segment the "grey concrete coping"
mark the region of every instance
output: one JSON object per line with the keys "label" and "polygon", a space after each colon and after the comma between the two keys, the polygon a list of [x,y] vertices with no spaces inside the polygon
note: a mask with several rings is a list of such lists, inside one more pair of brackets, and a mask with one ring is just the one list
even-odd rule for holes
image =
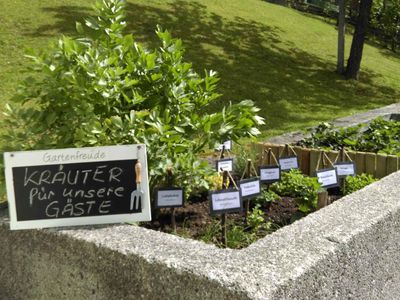
{"label": "grey concrete coping", "polygon": [[219,249],[212,245],[130,225],[97,226],[61,229],[10,231],[5,211],[0,212],[0,299],[398,299],[400,295],[400,184],[400,172],[397,172],[302,219],[277,231],[242,250]]}
{"label": "grey concrete coping", "polygon": [[[331,123],[338,127],[348,127],[357,125],[361,123],[368,123],[373,119],[380,116],[386,117],[392,114],[400,114],[400,103],[394,103],[394,104],[360,113],[352,114],[352,115],[334,120]],[[299,131],[282,134],[283,135],[272,137],[268,139],[268,142],[280,144],[288,144],[295,143],[300,140],[309,135],[305,132]]]}

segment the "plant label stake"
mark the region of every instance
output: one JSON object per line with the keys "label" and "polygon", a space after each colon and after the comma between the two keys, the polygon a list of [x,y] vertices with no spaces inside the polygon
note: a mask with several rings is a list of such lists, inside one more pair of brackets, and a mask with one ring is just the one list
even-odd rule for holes
{"label": "plant label stake", "polygon": [[[281,153],[285,155],[280,155],[279,159],[279,163],[281,171],[289,171],[292,169],[298,169],[299,167],[298,157],[296,153],[292,147],[286,143],[285,148],[285,150]],[[291,152],[292,154],[289,153]]]}
{"label": "plant label stake", "polygon": [[222,148],[225,148],[226,151],[228,151],[232,150],[232,141],[230,140],[226,141],[223,144],[219,145],[218,150],[222,150]]}
{"label": "plant label stake", "polygon": [[[329,158],[324,151],[322,151],[319,158],[316,169],[316,173],[318,180],[323,188],[328,188],[337,187],[339,184],[336,167],[335,169],[332,162]],[[326,159],[331,167],[325,168],[329,165],[325,163],[325,159]],[[322,161],[322,168],[324,169],[319,169],[321,163]]]}
{"label": "plant label stake", "polygon": [[[222,242],[226,248],[227,246],[227,214],[226,212],[222,214],[221,226],[222,228]],[[223,186],[222,184],[223,189],[228,189],[229,187],[228,175],[228,171],[223,171]]]}
{"label": "plant label stake", "polygon": [[[227,213],[232,212],[242,212],[242,204],[241,193],[232,177],[228,171],[224,171],[220,170],[222,171],[223,179],[222,190],[210,192],[210,211],[212,215],[221,214],[221,238],[225,248],[227,245],[226,229],[227,225]],[[229,178],[235,188],[229,188]]]}
{"label": "plant label stake", "polygon": [[229,171],[229,172],[233,171],[233,158],[225,158],[225,152],[228,152],[228,150],[226,150],[225,146],[223,143],[219,158],[216,162],[216,171],[219,172],[222,168],[222,171]]}
{"label": "plant label stake", "polygon": [[[175,211],[175,207],[172,207],[171,210],[171,224],[174,232],[176,232],[176,224]],[[167,170],[167,182],[168,186],[172,186],[173,176],[172,172],[172,168],[170,166]]]}
{"label": "plant label stake", "polygon": [[[252,159],[248,159],[247,162],[246,167],[243,173],[239,184],[241,192],[242,198],[244,201],[245,206],[244,215],[244,223],[247,224],[248,215],[249,209],[250,199],[257,196],[261,194],[260,181],[257,175],[257,173],[251,160]],[[253,171],[255,177],[251,178]],[[244,180],[244,178],[248,178]]]}
{"label": "plant label stake", "polygon": [[[271,148],[269,148],[268,151],[266,150],[263,152],[267,153],[267,165],[259,167],[260,180],[262,183],[266,183],[268,185],[275,182],[280,181],[281,175],[281,170],[278,161],[273,153]],[[264,161],[264,157],[263,155],[262,162]],[[274,160],[274,162],[271,161]]]}
{"label": "plant label stake", "polygon": [[343,191],[345,188],[345,177],[348,176],[354,176],[356,173],[355,163],[352,160],[344,148],[342,148],[335,161],[334,166],[336,168],[338,175],[340,179],[340,184]]}
{"label": "plant label stake", "polygon": [[171,226],[176,233],[176,207],[182,207],[184,204],[184,189],[180,187],[173,187],[174,179],[172,169],[171,167],[168,167],[166,171],[166,181],[167,187],[163,188],[156,188],[156,199],[155,204],[156,208],[170,208],[171,218]]}
{"label": "plant label stake", "polygon": [[224,159],[225,145],[223,144],[221,148],[220,156],[219,159]]}

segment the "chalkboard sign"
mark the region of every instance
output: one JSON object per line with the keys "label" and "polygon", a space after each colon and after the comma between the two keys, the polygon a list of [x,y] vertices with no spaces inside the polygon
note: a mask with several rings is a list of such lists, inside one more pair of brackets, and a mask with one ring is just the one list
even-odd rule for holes
{"label": "chalkboard sign", "polygon": [[21,229],[76,225],[117,223],[129,221],[147,221],[151,220],[149,195],[148,191],[147,164],[145,145],[128,145],[103,147],[15,152],[4,153],[7,191],[10,213],[10,223],[11,229]]}

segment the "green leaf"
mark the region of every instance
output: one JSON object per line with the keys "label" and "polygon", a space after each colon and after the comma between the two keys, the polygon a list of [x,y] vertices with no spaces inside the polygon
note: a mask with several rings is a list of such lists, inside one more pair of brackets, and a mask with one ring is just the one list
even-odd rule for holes
{"label": "green leaf", "polygon": [[82,24],[80,22],[76,22],[76,29],[79,34],[83,34],[84,32]]}

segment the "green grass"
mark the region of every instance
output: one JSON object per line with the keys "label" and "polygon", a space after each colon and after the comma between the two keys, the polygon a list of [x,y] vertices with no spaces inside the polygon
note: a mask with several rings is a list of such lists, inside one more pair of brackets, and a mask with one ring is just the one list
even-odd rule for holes
{"label": "green grass", "polygon": [[[346,81],[334,72],[335,66],[337,33],[335,27],[317,17],[311,17],[296,11],[257,0],[204,0],[200,1],[130,0],[127,6],[129,29],[140,40],[151,46],[155,45],[154,29],[157,23],[171,30],[174,36],[182,38],[187,47],[187,59],[193,62],[195,69],[202,73],[203,68],[217,70],[221,77],[220,88],[223,96],[215,106],[216,111],[229,101],[251,99],[256,102],[267,122],[264,131],[264,137],[307,127],[323,121],[388,104],[398,101],[400,93],[400,58],[387,51],[368,45],[365,49],[360,82]],[[0,0],[0,18],[2,28],[0,34],[0,103],[4,103],[13,94],[19,80],[26,76],[22,71],[27,62],[23,56],[25,48],[42,49],[61,35],[75,35],[75,22],[92,13],[90,0],[47,0],[35,1],[13,0]],[[347,36],[347,47],[351,41],[351,36]]]}

